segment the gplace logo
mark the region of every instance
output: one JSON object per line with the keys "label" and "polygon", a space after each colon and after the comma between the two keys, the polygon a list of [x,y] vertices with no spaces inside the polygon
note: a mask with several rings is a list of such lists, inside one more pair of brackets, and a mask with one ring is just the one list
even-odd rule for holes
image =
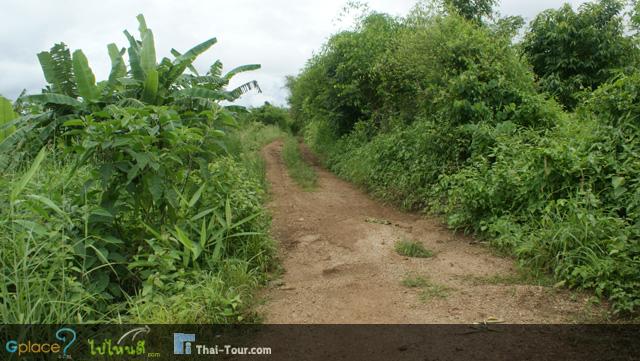
{"label": "gplace logo", "polygon": [[193,342],[194,343],[196,339],[195,334],[174,333],[174,355],[189,355],[193,352],[191,348]]}
{"label": "gplace logo", "polygon": [[10,340],[5,345],[6,352],[17,354],[18,356],[22,356],[26,354],[57,354],[62,352],[64,358],[67,358],[68,350],[77,338],[76,333],[73,329],[67,328],[61,328],[55,332],[55,338],[63,343],[34,342],[30,340],[23,341],[19,340]]}

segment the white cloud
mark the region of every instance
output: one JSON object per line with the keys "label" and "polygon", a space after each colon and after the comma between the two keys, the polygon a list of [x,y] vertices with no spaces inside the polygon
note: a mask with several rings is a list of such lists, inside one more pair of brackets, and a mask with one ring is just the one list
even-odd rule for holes
{"label": "white cloud", "polygon": [[[149,26],[154,31],[158,56],[168,56],[172,47],[183,51],[211,37],[218,37],[218,44],[198,59],[196,66],[204,70],[218,58],[224,63],[227,70],[238,65],[253,63],[262,63],[262,70],[238,76],[235,83],[255,79],[260,82],[263,93],[246,95],[242,100],[243,104],[258,105],[266,101],[285,104],[284,76],[296,74],[313,52],[319,49],[324,41],[342,25],[335,21],[346,0],[303,1],[289,0],[258,1],[254,0],[220,1],[206,0],[113,0],[109,1],[87,0],[4,0],[0,20],[0,93],[14,99],[24,87],[31,92],[38,92],[45,84],[36,56],[38,52],[48,49],[56,42],[64,41],[72,49],[83,49],[98,79],[107,78],[110,67],[106,46],[110,41],[125,47],[126,40],[122,32],[125,28],[133,32],[137,31],[136,14],[144,13]],[[551,0],[524,1],[503,0],[499,11],[506,15],[522,15],[529,20],[543,9],[560,6],[563,2]],[[414,0],[370,0],[370,6],[373,10],[399,15],[405,15],[414,4]],[[573,5],[585,0],[572,0]]]}

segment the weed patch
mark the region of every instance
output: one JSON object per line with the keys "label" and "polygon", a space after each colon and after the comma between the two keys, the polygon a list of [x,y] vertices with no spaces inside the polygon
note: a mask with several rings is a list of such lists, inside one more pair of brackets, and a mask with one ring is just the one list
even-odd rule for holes
{"label": "weed patch", "polygon": [[411,275],[406,277],[401,281],[402,285],[409,288],[417,288],[422,287],[428,285],[428,280],[421,276],[416,275],[412,276]]}
{"label": "weed patch", "polygon": [[396,242],[394,247],[397,253],[402,256],[418,258],[428,258],[433,256],[433,252],[427,249],[420,243],[416,241],[406,240],[401,240]]}
{"label": "weed patch", "polygon": [[437,297],[443,299],[447,297],[453,289],[453,288],[440,284],[436,283],[428,278],[420,275],[410,274],[401,280],[401,284],[406,287],[414,289],[419,289],[419,297],[422,302],[426,302]]}
{"label": "weed patch", "polygon": [[312,191],[317,185],[317,175],[312,167],[305,162],[301,157],[299,148],[296,139],[292,137],[286,138],[283,148],[282,156],[291,178],[302,188],[307,191]]}
{"label": "weed patch", "polygon": [[422,287],[420,294],[420,299],[424,302],[428,301],[432,299],[437,298],[444,299],[448,297],[450,293],[453,289],[444,285],[433,283],[431,282],[426,285]]}
{"label": "weed patch", "polygon": [[481,276],[469,275],[461,276],[461,278],[475,286],[482,285],[530,285],[547,287],[551,287],[555,285],[553,278],[546,274],[536,272],[522,268],[519,268],[516,272],[508,274],[497,274],[489,276]]}

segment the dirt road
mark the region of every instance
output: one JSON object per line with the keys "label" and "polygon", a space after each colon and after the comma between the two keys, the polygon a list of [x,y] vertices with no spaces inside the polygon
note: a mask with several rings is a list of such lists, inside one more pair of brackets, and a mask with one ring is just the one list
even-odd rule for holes
{"label": "dirt road", "polygon": [[[268,323],[466,323],[495,319],[511,323],[561,323],[585,319],[588,295],[547,287],[519,284],[514,261],[494,255],[485,247],[462,235],[452,233],[437,220],[402,212],[374,201],[359,189],[317,166],[311,154],[303,147],[303,157],[315,166],[319,185],[315,191],[305,192],[290,179],[281,157],[282,141],[276,141],[263,149],[271,195],[269,207],[273,216],[273,236],[278,241],[285,273],[266,290],[266,301],[258,310]],[[429,258],[410,258],[401,256],[394,251],[395,242],[402,239],[418,241],[435,254]],[[419,280],[419,287],[407,287],[401,282],[408,277]]]}

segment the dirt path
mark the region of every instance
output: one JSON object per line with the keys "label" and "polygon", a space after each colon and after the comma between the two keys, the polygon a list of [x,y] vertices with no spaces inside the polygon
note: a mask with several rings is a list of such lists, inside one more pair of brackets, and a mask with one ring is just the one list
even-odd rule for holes
{"label": "dirt path", "polygon": [[[374,201],[357,188],[314,164],[320,185],[314,192],[304,192],[290,179],[281,157],[282,141],[277,141],[264,148],[262,152],[267,164],[267,176],[270,183],[271,200],[269,207],[273,215],[273,236],[279,243],[284,271],[282,280],[275,282],[266,292],[266,303],[259,308],[268,323],[466,323],[482,321],[492,317],[511,323],[553,323],[570,322],[583,318],[588,296],[547,287],[490,281],[490,277],[516,275],[516,269],[512,260],[495,256],[485,247],[472,243],[472,239],[451,232],[436,220],[402,212]],[[394,243],[401,239],[416,240],[435,253],[433,257],[424,259],[403,257],[394,252]],[[424,294],[420,287],[410,288],[400,284],[408,275],[421,276],[429,280],[432,287]],[[390,221],[391,225],[370,222],[372,219]],[[314,163],[312,156],[304,149],[304,158]]]}

